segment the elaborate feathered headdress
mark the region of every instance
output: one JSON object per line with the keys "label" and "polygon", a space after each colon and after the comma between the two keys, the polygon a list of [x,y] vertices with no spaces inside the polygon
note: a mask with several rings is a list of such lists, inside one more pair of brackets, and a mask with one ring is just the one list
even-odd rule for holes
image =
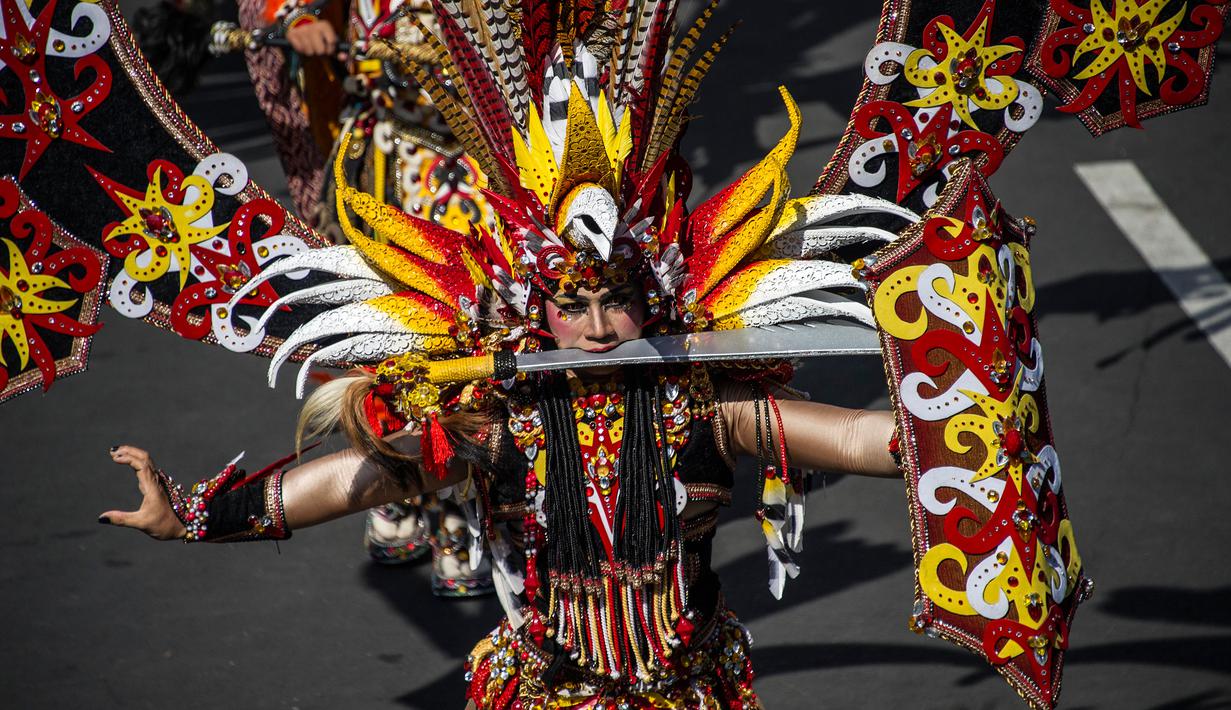
{"label": "elaborate feathered headdress", "polygon": [[[674,39],[675,1],[515,3],[498,0],[436,0],[440,37],[430,37],[435,63],[416,67],[417,80],[434,100],[462,145],[484,170],[483,188],[499,219],[494,231],[478,224],[465,234],[407,215],[339,182],[338,199],[343,228],[352,244],[289,257],[250,282],[249,290],[268,278],[307,269],[331,272],[343,278],[284,297],[275,307],[306,301],[336,306],[299,328],[274,357],[270,374],[303,344],[346,335],[310,355],[299,375],[301,392],[310,365],[381,361],[395,357],[413,370],[413,360],[538,347],[544,294],[630,278],[645,278],[648,310],[660,331],[725,329],[837,314],[872,323],[865,305],[818,290],[860,287],[847,265],[818,258],[850,243],[890,241],[892,234],[871,228],[828,226],[833,220],[862,212],[885,211],[914,219],[914,214],[884,202],[852,196],[788,199],[789,185],[784,166],[795,148],[801,115],[787,91],[781,90],[792,126],[771,151],[738,180],[690,211],[686,205],[691,175],[677,143],[700,82],[729,35],[725,32],[701,52],[701,37],[716,3],[710,3],[684,35]],[[437,408],[422,386],[406,416],[426,416]],[[369,237],[347,217],[348,209],[368,226]]]}

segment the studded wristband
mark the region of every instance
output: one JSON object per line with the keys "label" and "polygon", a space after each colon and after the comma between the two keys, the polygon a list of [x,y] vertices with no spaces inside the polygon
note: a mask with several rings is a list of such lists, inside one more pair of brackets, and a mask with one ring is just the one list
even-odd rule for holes
{"label": "studded wristband", "polygon": [[186,528],[185,542],[238,542],[271,539],[278,540],[290,538],[291,531],[287,528],[282,500],[282,468],[275,469],[261,480],[253,481],[246,480],[244,471],[231,464],[213,477],[200,481],[186,491],[162,471],[157,471],[159,481],[177,517]]}

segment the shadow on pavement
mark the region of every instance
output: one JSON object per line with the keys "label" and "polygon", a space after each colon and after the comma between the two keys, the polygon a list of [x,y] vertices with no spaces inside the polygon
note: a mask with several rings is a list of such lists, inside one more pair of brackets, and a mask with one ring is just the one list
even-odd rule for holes
{"label": "shadow on pavement", "polygon": [[1153,706],[1148,710],[1224,710],[1231,706],[1231,698],[1225,691],[1217,689],[1210,689],[1205,691],[1185,696],[1169,702]]}
{"label": "shadow on pavement", "polygon": [[[863,80],[860,72],[850,70],[862,62],[862,52],[837,65],[817,71],[808,57],[821,43],[866,23],[866,36],[861,38],[864,53],[875,35],[876,8],[855,3],[817,3],[812,0],[782,0],[757,4],[755,14],[733,3],[722,3],[710,22],[706,37],[714,36],[739,21],[740,25],[704,80],[684,144],[684,154],[688,156],[697,179],[713,188],[729,178],[737,164],[759,160],[765,151],[756,129],[759,118],[785,116],[777,86],[786,85],[798,104],[828,104],[845,121]],[[820,143],[836,142],[841,133],[799,142],[799,151]],[[700,151],[699,146],[721,146],[725,149]]]}
{"label": "shadow on pavement", "polygon": [[[808,578],[789,581],[782,600],[776,600],[767,591],[766,553],[762,547],[716,568],[722,584],[723,594],[729,606],[746,622],[798,606],[895,573],[911,565],[912,557],[910,549],[890,544],[870,544],[860,539],[843,537],[853,525],[848,521],[839,521],[807,529],[804,551],[795,556]],[[825,574],[824,570],[841,570],[841,574]]]}
{"label": "shadow on pavement", "polygon": [[[1100,323],[1117,319],[1134,317],[1159,304],[1174,303],[1176,299],[1154,271],[1145,269],[1137,271],[1085,274],[1038,288],[1037,299],[1044,314],[1092,314]],[[1174,337],[1181,337],[1187,341],[1206,339],[1206,335],[1187,314],[1157,329],[1139,342],[1109,353],[1095,363],[1100,370],[1111,367],[1136,350],[1148,350]],[[1223,304],[1198,315],[1212,334],[1231,327],[1231,308]],[[1187,287],[1184,295],[1200,294],[1201,290],[1210,284],[1203,283],[1196,275],[1185,270],[1173,272]],[[1231,274],[1231,258],[1214,261],[1213,267],[1224,275]]]}
{"label": "shadow on pavement", "polygon": [[1231,658],[1226,653],[1226,649],[1231,640],[1231,635],[1189,636],[1142,639],[1079,647],[1066,652],[1066,664],[1080,664],[1103,663],[1121,664],[1128,663],[1209,671],[1231,675]]}
{"label": "shadow on pavement", "polygon": [[863,644],[844,643],[791,644],[768,647],[754,647],[752,657],[757,676],[762,678],[790,672],[862,666],[881,666],[899,664],[920,664],[965,667],[974,666],[974,672],[960,681],[960,685],[968,685],[996,675],[990,666],[977,666],[981,662],[970,653],[955,647],[943,648],[927,645],[911,645],[872,643]]}
{"label": "shadow on pavement", "polygon": [[1231,587],[1223,587],[1206,590],[1197,590],[1160,587],[1130,587],[1111,590],[1099,608],[1103,612],[1140,621],[1157,621],[1194,624],[1205,626],[1231,626]]}
{"label": "shadow on pavement", "polygon": [[496,626],[503,613],[494,595],[473,599],[441,599],[432,594],[430,582],[430,558],[420,563],[397,567],[369,564],[362,570],[362,582],[369,588],[381,594],[389,605],[424,635],[441,653],[460,660],[470,652],[476,642]]}
{"label": "shadow on pavement", "polygon": [[410,708],[464,708],[466,687],[460,668],[457,672],[449,673],[428,684],[406,693],[394,699],[397,704]]}
{"label": "shadow on pavement", "polygon": [[[923,665],[969,667],[970,671],[954,684],[960,687],[970,686],[996,677],[996,672],[970,653],[955,647],[939,648],[934,645],[872,644],[845,643],[793,644],[754,648],[753,659],[759,678],[789,673],[862,666]],[[1137,640],[1076,649],[1066,654],[1065,665],[1095,663],[1139,663],[1229,673],[1231,669],[1222,651],[1231,640],[1227,635],[1195,639],[1190,637],[1155,640]],[[464,690],[460,675],[450,674],[397,698],[397,702],[408,707],[450,707],[456,705]],[[1149,710],[1208,710],[1231,707],[1231,698],[1224,689],[1213,688],[1179,697],[1174,700],[1154,706]]]}

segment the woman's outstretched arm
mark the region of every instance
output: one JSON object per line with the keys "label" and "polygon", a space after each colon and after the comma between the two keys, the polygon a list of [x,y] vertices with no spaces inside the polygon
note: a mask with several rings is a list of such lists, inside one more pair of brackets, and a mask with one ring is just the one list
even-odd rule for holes
{"label": "woman's outstretched arm", "polygon": [[[426,478],[424,486],[400,485],[377,464],[352,448],[311,460],[286,471],[282,478],[282,503],[287,527],[292,530],[318,524],[379,505],[415,496],[461,482],[467,475],[466,466],[457,459],[444,479]],[[100,515],[99,522],[138,529],[157,539],[183,539],[187,530],[175,513],[158,479],[157,469],[147,451],[133,446],[119,446],[110,453],[114,462],[130,466],[135,471],[142,499],[139,509],[134,511],[111,510]],[[390,440],[391,444],[404,454],[418,454],[418,436],[404,435]]]}
{"label": "woman's outstretched arm", "polygon": [[[845,408],[775,395],[785,437],[790,465],[794,467],[879,477],[900,477],[900,473],[887,445],[893,436],[895,423],[892,412]],[[757,429],[760,425],[762,440],[766,438],[765,408],[758,422],[756,401],[765,397],[748,385],[730,384],[723,387],[720,408],[734,455],[753,455],[757,454]],[[774,443],[774,451],[778,451],[779,437],[777,418],[770,409],[768,434]]]}

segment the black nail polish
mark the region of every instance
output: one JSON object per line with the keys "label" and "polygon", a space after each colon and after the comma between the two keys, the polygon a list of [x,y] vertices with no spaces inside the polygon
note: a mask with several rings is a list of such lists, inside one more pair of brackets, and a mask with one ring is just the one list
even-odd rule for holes
{"label": "black nail polish", "polygon": [[112,523],[109,517],[105,515],[100,515],[98,518],[98,524],[104,524],[108,525],[112,524]]}
{"label": "black nail polish", "polygon": [[114,445],[110,447],[110,452],[113,453],[117,451],[119,447],[118,445]]}

